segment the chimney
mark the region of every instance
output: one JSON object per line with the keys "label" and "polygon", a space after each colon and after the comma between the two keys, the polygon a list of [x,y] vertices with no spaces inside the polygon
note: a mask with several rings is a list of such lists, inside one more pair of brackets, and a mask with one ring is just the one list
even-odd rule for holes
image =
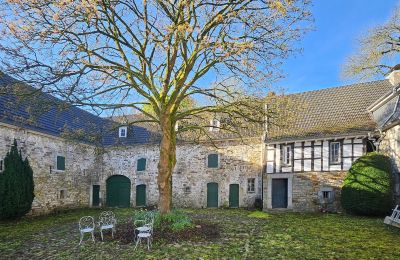
{"label": "chimney", "polygon": [[393,86],[395,87],[399,86],[400,82],[400,64],[396,64],[392,69],[389,75],[386,77]]}

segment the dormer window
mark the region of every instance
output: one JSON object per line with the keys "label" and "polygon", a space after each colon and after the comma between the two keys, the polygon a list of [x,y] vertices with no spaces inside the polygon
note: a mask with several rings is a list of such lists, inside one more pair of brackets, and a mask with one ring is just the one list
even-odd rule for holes
{"label": "dormer window", "polygon": [[122,138],[126,138],[127,136],[127,126],[121,126],[123,127],[119,127],[119,137]]}
{"label": "dormer window", "polygon": [[220,121],[218,119],[214,118],[215,119],[210,120],[210,126],[209,131],[219,131],[220,129]]}

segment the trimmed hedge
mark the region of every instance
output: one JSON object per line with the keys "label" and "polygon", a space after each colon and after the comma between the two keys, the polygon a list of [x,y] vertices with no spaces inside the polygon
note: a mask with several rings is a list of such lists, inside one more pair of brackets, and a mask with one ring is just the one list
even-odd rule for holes
{"label": "trimmed hedge", "polygon": [[342,188],[341,201],[342,206],[349,214],[372,216],[383,216],[390,212],[393,205],[393,184],[391,162],[388,156],[374,152],[363,156],[354,162],[346,177]]}

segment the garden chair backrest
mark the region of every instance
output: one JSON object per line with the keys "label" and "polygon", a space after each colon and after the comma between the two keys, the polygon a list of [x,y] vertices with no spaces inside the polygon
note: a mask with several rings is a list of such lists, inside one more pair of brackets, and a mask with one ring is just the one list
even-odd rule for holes
{"label": "garden chair backrest", "polygon": [[95,225],[93,217],[89,216],[85,216],[81,218],[79,222],[79,229],[81,230],[90,229],[94,229],[95,227]]}
{"label": "garden chair backrest", "polygon": [[100,223],[103,225],[111,225],[115,224],[116,220],[115,215],[112,211],[105,211],[100,214]]}

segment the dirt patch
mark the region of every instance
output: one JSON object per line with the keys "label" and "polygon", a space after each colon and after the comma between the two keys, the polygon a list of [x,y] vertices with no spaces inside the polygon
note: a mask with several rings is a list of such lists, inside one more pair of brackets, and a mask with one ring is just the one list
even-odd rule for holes
{"label": "dirt patch", "polygon": [[[168,243],[173,243],[183,241],[208,241],[218,239],[220,236],[220,228],[215,224],[205,222],[201,221],[194,221],[195,226],[191,228],[180,231],[173,231],[168,227],[164,227],[161,229],[155,229],[153,241]],[[120,242],[122,244],[131,244],[135,242],[135,238],[136,234],[132,223],[122,223],[117,225],[117,230],[115,234],[113,239],[109,230],[104,232],[104,241],[112,241],[112,240]],[[101,241],[101,237],[96,235],[96,240]]]}

